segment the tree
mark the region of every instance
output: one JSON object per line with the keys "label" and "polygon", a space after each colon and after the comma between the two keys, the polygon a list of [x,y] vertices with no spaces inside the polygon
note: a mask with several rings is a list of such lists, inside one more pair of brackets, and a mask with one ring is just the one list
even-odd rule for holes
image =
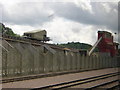
{"label": "tree", "polygon": [[79,49],[86,49],[86,50],[92,47],[92,45],[83,43],[77,42],[69,42],[66,44],[59,44],[59,46],[60,46],[68,48]]}
{"label": "tree", "polygon": [[7,27],[5,27],[5,25],[1,23],[0,24],[0,33],[4,34],[2,35],[14,36],[20,36],[16,34],[15,34],[11,28]]}
{"label": "tree", "polygon": [[4,33],[3,32],[5,28],[5,27],[1,22],[0,25],[0,33]]}

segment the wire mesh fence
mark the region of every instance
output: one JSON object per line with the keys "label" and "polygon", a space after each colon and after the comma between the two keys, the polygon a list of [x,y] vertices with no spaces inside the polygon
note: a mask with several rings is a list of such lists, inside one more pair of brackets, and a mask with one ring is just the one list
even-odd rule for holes
{"label": "wire mesh fence", "polygon": [[2,45],[5,48],[2,48],[2,69],[1,67],[2,74],[0,74],[4,77],[10,77],[28,75],[37,74],[53,72],[71,71],[77,70],[81,71],[88,70],[99,69],[106,68],[119,67],[119,59],[118,57],[100,56],[86,56],[82,55],[82,57],[79,52],[76,52],[65,50],[54,49],[48,46],[47,47],[47,48],[42,45],[37,46],[37,45],[28,44],[17,42],[7,41],[1,41],[3,42]]}

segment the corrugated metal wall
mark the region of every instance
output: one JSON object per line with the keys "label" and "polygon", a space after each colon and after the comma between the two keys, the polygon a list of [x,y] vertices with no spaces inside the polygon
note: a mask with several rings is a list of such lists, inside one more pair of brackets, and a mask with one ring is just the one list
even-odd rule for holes
{"label": "corrugated metal wall", "polygon": [[[48,48],[45,48],[45,47],[41,45],[42,46],[37,46],[29,44],[22,43],[18,42],[8,41],[6,43],[5,39],[3,42],[2,40],[2,69],[2,73],[3,77],[10,77],[26,75],[38,74],[42,73],[57,72],[68,71],[79,70],[83,71],[84,70],[89,70],[96,69],[113,67],[117,67],[117,62],[118,62],[116,57],[112,58],[107,56],[102,57],[96,56],[82,56],[77,52],[67,51],[56,49],[53,50],[53,49],[48,46]],[[54,54],[53,52],[54,51]]]}

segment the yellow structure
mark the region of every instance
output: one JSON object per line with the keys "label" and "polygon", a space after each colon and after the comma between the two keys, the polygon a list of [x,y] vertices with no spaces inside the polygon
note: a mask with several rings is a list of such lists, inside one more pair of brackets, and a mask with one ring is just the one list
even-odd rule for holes
{"label": "yellow structure", "polygon": [[45,40],[46,41],[47,40],[48,41],[47,35],[47,31],[45,30],[35,30],[33,31],[26,32],[25,31],[24,36],[28,36],[26,37],[31,38],[44,41]]}

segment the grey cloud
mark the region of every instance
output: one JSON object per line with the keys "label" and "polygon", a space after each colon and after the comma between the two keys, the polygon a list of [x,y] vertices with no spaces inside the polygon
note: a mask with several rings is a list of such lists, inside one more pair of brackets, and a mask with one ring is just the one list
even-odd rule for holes
{"label": "grey cloud", "polygon": [[78,28],[72,28],[72,31],[75,33],[79,33],[80,29]]}
{"label": "grey cloud", "polygon": [[[94,25],[95,27],[106,28],[113,30],[117,30],[118,24],[117,19],[118,21],[117,12],[114,11],[117,10],[117,3],[107,3],[109,6],[111,10],[107,13],[104,6],[102,5],[106,3],[91,2],[90,4],[94,13],[93,14],[88,11],[76,6],[75,4],[71,2],[67,3],[59,2],[42,2],[40,3],[21,3],[17,4],[11,8],[9,9],[5,9],[7,8],[3,7],[3,22],[11,23],[16,24],[24,25],[27,24],[32,26],[35,25],[41,25],[46,22],[48,22],[54,18],[53,15],[51,19],[51,16],[53,13],[51,14],[49,14],[49,12],[51,9],[54,13],[54,16],[62,17],[66,19],[80,23],[82,23],[88,25]],[[43,7],[40,6],[44,5],[43,6]]]}
{"label": "grey cloud", "polygon": [[[116,30],[118,30],[118,13],[114,11],[114,10],[118,11],[117,4],[118,3],[112,3],[114,4],[110,3],[93,3],[92,6],[94,7],[93,10],[95,13],[94,17],[93,15],[93,20],[95,21],[96,25],[101,25],[109,29]],[[105,6],[104,8],[102,4],[106,4],[109,5],[110,9],[110,12],[107,13],[106,9],[105,11]]]}
{"label": "grey cloud", "polygon": [[109,6],[111,10],[109,10],[111,11],[107,13],[107,12],[103,6],[104,5],[101,5],[106,3],[91,2],[91,4],[94,14],[91,13],[87,11],[82,9],[82,8],[77,7],[74,3],[52,3],[47,5],[50,6],[53,8],[56,15],[62,17],[66,18],[70,20],[85,24],[87,25],[87,24],[100,26],[101,28],[105,27],[109,29],[115,30],[119,30],[116,28],[118,27],[117,22],[118,24],[117,20],[118,20],[117,12],[113,11],[115,10],[119,11],[117,9],[117,3],[111,4],[113,3],[107,3]]}
{"label": "grey cloud", "polygon": [[5,22],[15,24],[23,25],[27,25],[27,24],[32,26],[35,25],[42,25],[43,23],[51,20],[51,18],[49,18],[49,12],[47,11],[50,11],[46,8],[41,8],[42,4],[43,3],[18,3],[20,4],[16,4],[11,7],[9,8],[11,9],[5,9],[7,8],[3,7],[3,22]]}

